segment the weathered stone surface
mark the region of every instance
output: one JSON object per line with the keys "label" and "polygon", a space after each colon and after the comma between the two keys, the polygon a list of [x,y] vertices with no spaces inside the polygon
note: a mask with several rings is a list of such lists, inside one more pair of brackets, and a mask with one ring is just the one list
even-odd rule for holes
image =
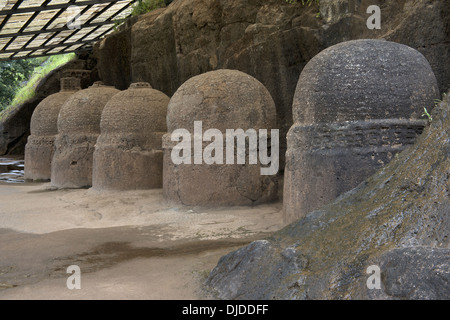
{"label": "weathered stone surface", "polygon": [[133,82],[131,78],[131,46],[130,41],[131,35],[130,28],[124,31],[119,33],[113,33],[104,40],[101,44],[100,49],[94,56],[97,62],[97,68],[99,71],[99,76],[104,82],[104,79],[108,79],[108,84],[124,91]]}
{"label": "weathered stone surface", "polygon": [[74,78],[79,79],[80,84],[79,87],[82,88],[86,88],[93,84],[92,83],[98,79],[99,78],[96,78],[95,72],[92,72],[92,70],[80,69],[70,69],[68,68],[61,71],[61,78]]}
{"label": "weathered stone surface", "polygon": [[191,78],[180,87],[170,100],[167,116],[167,125],[169,132],[182,127],[193,132],[194,121],[202,121],[204,130],[211,128],[215,128],[225,133],[226,129],[269,129],[276,128],[276,114],[274,102],[266,88],[256,79],[240,71],[223,69],[207,73]]}
{"label": "weathered stone surface", "polygon": [[[30,123],[33,112],[39,103],[49,95],[60,92],[60,80],[65,74],[65,70],[81,70],[86,68],[86,60],[75,59],[49,73],[45,78],[38,83],[35,90],[36,94],[35,96],[22,104],[14,107],[11,107],[0,115],[0,155],[24,155],[25,147],[30,131]],[[95,73],[89,73],[82,77],[82,88],[86,88],[90,85],[97,79]]]}
{"label": "weathered stone surface", "polygon": [[379,265],[380,269],[384,271],[380,290],[367,290],[367,296],[372,299],[377,299],[428,300],[448,300],[450,296],[449,281],[450,283],[450,249],[446,248],[415,247],[411,248],[401,248],[391,250],[382,255],[376,263]]}
{"label": "weathered stone surface", "polygon": [[25,148],[25,164],[24,175],[25,179],[34,180],[50,180],[51,176],[51,166],[54,150],[54,142],[55,138],[58,133],[57,124],[59,112],[61,107],[72,94],[81,89],[80,84],[80,78],[61,78],[61,91],[47,97],[41,101],[34,111],[31,119],[30,128],[31,135],[28,138],[28,142]]}
{"label": "weathered stone surface", "polygon": [[65,102],[61,108],[57,123],[58,129],[58,134],[55,140],[55,150],[51,166],[51,182],[53,186],[60,188],[75,188],[90,187],[92,184],[93,153],[97,139],[100,133],[100,124],[101,114],[105,105],[119,90],[109,86],[104,86],[101,82],[97,82],[90,87],[74,94]]}
{"label": "weathered stone surface", "polygon": [[[307,62],[322,50],[338,43],[354,39],[384,39],[408,45],[424,54],[436,75],[441,92],[449,90],[450,48],[448,41],[450,34],[448,23],[450,19],[450,9],[446,0],[393,1],[375,0],[350,1],[344,0],[320,0],[320,7],[314,4],[308,7],[276,0],[238,0],[232,1],[202,0],[198,1],[175,1],[167,8],[159,9],[134,19],[115,35],[109,36],[97,45],[95,50],[100,62],[99,69],[105,83],[113,85],[124,83],[120,88],[125,89],[131,82],[147,81],[155,88],[171,96],[185,81],[193,76],[209,71],[223,68],[240,70],[258,79],[271,93],[276,105],[281,137],[285,137],[292,123],[292,100],[300,73]],[[382,21],[381,30],[369,30],[365,24],[369,14],[365,13],[369,5],[378,5],[381,9]],[[284,138],[281,140],[282,150],[286,150]],[[321,18],[314,17],[320,10]],[[284,151],[280,153],[283,162]]]}
{"label": "weathered stone surface", "polygon": [[[200,205],[250,205],[270,201],[276,198],[277,194],[276,176],[262,176],[260,170],[261,164],[249,164],[248,156],[243,164],[223,164],[194,164],[194,150],[191,151],[191,164],[174,164],[171,158],[173,147],[179,143],[171,141],[171,133],[177,129],[187,129],[194,138],[194,121],[202,121],[202,133],[209,129],[218,129],[223,135],[223,154],[224,160],[226,155],[226,129],[232,129],[253,130],[266,129],[269,134],[276,126],[276,113],[274,103],[269,93],[261,83],[254,78],[242,72],[234,70],[217,70],[193,77],[181,86],[171,99],[168,108],[167,120],[168,134],[163,137],[164,161],[164,171],[163,190],[165,198],[176,203],[193,206]],[[203,143],[203,148],[210,143]]]}
{"label": "weathered stone surface", "polygon": [[313,58],[304,68],[299,78],[293,101],[293,117],[294,123],[310,124],[379,119],[420,119],[424,107],[432,108],[434,99],[440,98],[437,82],[434,74],[426,58],[418,51],[410,47],[389,41],[375,40],[355,40],[341,43],[325,49]]}
{"label": "weathered stone surface", "polygon": [[30,128],[29,128],[31,117],[35,108],[43,99],[34,98],[28,100],[19,106],[11,108],[10,110],[6,110],[1,113],[0,124],[0,155],[23,155],[27,139],[30,134]]}
{"label": "weathered stone surface", "polygon": [[[448,284],[448,256],[450,224],[449,210],[450,204],[449,190],[450,146],[450,102],[448,97],[433,112],[433,120],[413,146],[402,152],[374,175],[330,204],[310,213],[305,217],[277,232],[270,237],[226,255],[211,273],[207,282],[208,287],[214,289],[219,298],[228,299],[377,299],[381,298],[398,299],[448,299],[450,295]],[[379,265],[381,273],[382,291],[368,290],[366,283],[370,275],[366,273],[368,266]]]}
{"label": "weathered stone surface", "polygon": [[167,108],[170,98],[161,92],[152,88],[148,83],[134,83],[128,89],[113,96],[106,105],[102,113],[100,125],[101,133],[97,141],[93,158],[93,178],[92,185],[94,189],[122,190],[160,188],[162,187],[163,160],[162,137],[167,131],[166,119],[167,113]]}
{"label": "weathered stone surface", "polygon": [[399,152],[414,143],[415,137],[421,133],[426,123],[421,117],[424,108],[431,109],[439,95],[436,79],[429,64],[423,55],[414,49],[394,42],[375,40],[355,40],[338,44],[321,52],[306,65],[300,76],[293,101],[293,111],[294,123],[287,136],[288,147],[286,155],[285,179],[283,204],[285,221],[289,223],[333,200],[339,195],[353,188],[388,162]]}

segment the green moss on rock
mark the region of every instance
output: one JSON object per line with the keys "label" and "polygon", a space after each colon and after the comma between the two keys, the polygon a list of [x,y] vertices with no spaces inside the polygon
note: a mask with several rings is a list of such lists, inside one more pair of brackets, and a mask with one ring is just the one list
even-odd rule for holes
{"label": "green moss on rock", "polygon": [[[448,270],[449,240],[450,134],[449,100],[447,96],[442,103],[433,110],[433,122],[428,126],[415,144],[407,149],[374,175],[330,204],[289,225],[261,243],[265,249],[254,252],[254,244],[229,254],[220,261],[208,278],[207,285],[217,291],[218,298],[231,299],[404,299],[450,298],[450,290],[436,279],[448,280],[448,271],[438,278],[435,274],[437,269]],[[398,278],[395,272],[386,273],[388,269],[403,264],[408,253],[415,265],[409,265],[402,277],[409,280],[402,284],[408,288],[419,288],[409,290],[407,295],[399,288],[392,290]],[[381,270],[382,289],[374,291],[367,288],[366,283],[368,276],[365,271],[371,265],[385,266],[385,270]],[[421,278],[411,276],[418,267],[422,271]],[[265,259],[258,259],[258,252],[263,252]],[[424,284],[425,279],[435,279]],[[289,250],[289,260],[285,257]],[[399,254],[397,250],[407,250]],[[230,264],[236,267],[229,269]]]}

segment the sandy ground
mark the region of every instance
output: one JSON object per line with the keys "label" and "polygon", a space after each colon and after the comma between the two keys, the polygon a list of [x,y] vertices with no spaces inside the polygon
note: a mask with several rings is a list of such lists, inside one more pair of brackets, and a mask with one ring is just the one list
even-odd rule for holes
{"label": "sandy ground", "polygon": [[[75,190],[51,190],[48,184],[14,184],[0,183],[0,299],[197,299],[210,299],[215,298],[203,290],[201,285],[220,257],[254,240],[263,238],[282,227],[281,203],[253,207],[221,208],[207,209],[171,206],[163,200],[162,190],[119,192],[97,192],[91,189]],[[71,265],[79,265],[81,272],[81,289],[68,290],[66,283],[69,276],[66,269]]]}

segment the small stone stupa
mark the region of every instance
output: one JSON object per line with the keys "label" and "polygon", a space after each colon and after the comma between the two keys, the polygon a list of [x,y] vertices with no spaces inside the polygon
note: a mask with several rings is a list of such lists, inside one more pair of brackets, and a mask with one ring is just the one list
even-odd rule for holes
{"label": "small stone stupa", "polygon": [[167,114],[167,108],[170,98],[160,91],[153,89],[147,82],[132,83],[129,89],[116,94],[106,105],[103,111],[100,124],[101,133],[97,141],[93,161],[93,188],[101,190],[125,190],[162,188],[163,168],[162,136],[167,132],[166,118]]}
{"label": "small stone stupa", "polygon": [[293,101],[293,113],[294,123],[287,135],[287,145],[283,200],[284,221],[289,223],[333,200],[341,194],[352,189],[390,161],[396,154],[415,142],[417,135],[421,134],[426,122],[422,116],[425,108],[431,109],[439,95],[437,82],[429,63],[421,53],[407,46],[387,41],[377,40],[356,40],[338,44],[323,51],[313,58],[305,67],[300,75]]}
{"label": "small stone stupa", "polygon": [[81,90],[79,78],[71,77],[65,77],[60,80],[61,91],[44,98],[35,109],[31,118],[30,127],[31,134],[28,139],[25,149],[25,162],[24,171],[25,179],[37,181],[48,181],[51,177],[51,163],[54,151],[54,143],[56,135],[58,134],[57,123],[59,113],[62,106],[76,91]]}
{"label": "small stone stupa", "polygon": [[68,99],[61,108],[58,120],[58,134],[55,141],[55,152],[52,160],[51,179],[52,185],[59,188],[85,188],[92,186],[92,172],[93,154],[96,142],[100,132],[100,124],[101,114],[106,103],[116,94],[121,92],[113,87],[103,85],[103,82],[95,82],[93,85],[86,89],[77,92]]}
{"label": "small stone stupa", "polygon": [[[238,155],[243,156],[243,150],[238,151],[237,143],[232,152],[226,149],[227,129],[234,130],[241,129],[245,132],[249,129],[254,129],[257,134],[260,129],[266,129],[268,133],[277,127],[275,105],[269,92],[258,80],[242,72],[235,70],[217,70],[198,75],[185,82],[176,92],[171,99],[168,108],[167,122],[168,132],[163,138],[164,161],[163,192],[165,199],[176,204],[192,206],[224,206],[249,205],[267,202],[277,198],[277,183],[275,175],[261,175],[261,161],[251,164],[249,158],[249,147],[247,150],[246,159],[238,164]],[[189,141],[183,140],[189,147],[189,156],[181,152],[188,162],[174,163],[172,153],[181,141],[171,135],[178,129],[192,137]],[[204,157],[212,142],[218,143],[218,147],[209,153],[215,157],[214,161],[207,162]],[[230,163],[223,158],[228,157],[236,162]],[[205,138],[208,131],[213,137]],[[196,122],[200,132],[196,133]],[[250,138],[246,143],[248,147]]]}

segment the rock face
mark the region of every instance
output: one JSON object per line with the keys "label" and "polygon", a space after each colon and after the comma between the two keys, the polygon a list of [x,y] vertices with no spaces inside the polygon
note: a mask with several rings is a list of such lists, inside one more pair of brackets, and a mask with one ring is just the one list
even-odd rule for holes
{"label": "rock face", "polygon": [[101,133],[97,141],[93,158],[93,178],[92,185],[94,189],[124,190],[162,188],[163,157],[162,146],[162,137],[167,131],[166,118],[168,105],[170,98],[161,92],[153,89],[148,83],[134,83],[128,89],[113,96],[106,105],[102,113],[100,125]]}
{"label": "rock face", "polygon": [[395,297],[399,299],[412,300],[424,299],[435,300],[448,300],[450,296],[448,284],[450,280],[449,264],[450,258],[450,249],[446,248],[414,247],[410,248],[404,248],[392,249],[381,256],[379,260],[381,270],[384,270],[383,290],[370,290],[367,296],[371,299],[388,299],[391,297]]}
{"label": "rock face", "polygon": [[31,134],[28,138],[28,142],[25,148],[25,162],[24,177],[28,180],[50,180],[51,176],[51,166],[54,150],[54,141],[57,134],[58,134],[57,123],[59,112],[61,107],[72,94],[81,89],[80,84],[80,78],[61,78],[61,92],[50,95],[46,98],[38,105],[34,111],[31,119],[30,128]]}
{"label": "rock face", "polygon": [[[305,217],[277,232],[267,239],[258,241],[222,257],[208,278],[207,285],[216,291],[217,297],[224,299],[444,299],[450,299],[449,281],[449,215],[450,199],[449,195],[450,141],[450,102],[448,97],[432,112],[433,120],[414,145],[399,154],[387,165],[357,187],[343,195],[330,204],[310,213]],[[366,283],[369,279],[368,268],[374,265],[380,268],[380,289],[369,289]]]}
{"label": "rock face", "polygon": [[[120,89],[126,89],[131,82],[145,81],[170,96],[187,80],[193,76],[216,69],[237,69],[258,79],[269,91],[275,102],[280,128],[280,136],[284,138],[292,124],[292,101],[299,76],[306,63],[322,50],[341,42],[356,39],[384,39],[407,45],[420,51],[427,58],[437,78],[441,92],[447,92],[450,81],[450,59],[449,30],[450,9],[446,0],[429,1],[425,0],[412,1],[374,0],[351,1],[343,0],[320,0],[320,8],[315,4],[308,7],[276,0],[236,0],[232,1],[210,0],[193,1],[175,1],[167,8],[159,9],[134,19],[124,26],[121,31],[107,37],[96,46],[95,54],[99,62],[99,73],[106,84],[115,85]],[[369,5],[380,5],[382,19],[381,30],[369,30],[365,24],[369,16],[366,12]],[[286,149],[285,140],[281,139],[281,159]],[[319,11],[322,17],[315,18]]]}
{"label": "rock face", "polygon": [[23,155],[28,137],[30,134],[30,125],[31,117],[37,105],[41,102],[43,98],[39,99],[31,99],[18,106],[2,112],[0,116],[0,155]]}
{"label": "rock face", "polygon": [[100,133],[100,124],[101,114],[106,104],[119,90],[109,86],[105,86],[100,82],[96,82],[91,86],[72,95],[64,104],[61,108],[57,123],[58,130],[58,134],[55,141],[55,150],[51,166],[51,181],[53,186],[60,188],[75,188],[90,187],[92,184],[93,153],[97,139]]}
{"label": "rock face", "polygon": [[[236,142],[232,151],[233,161],[227,164],[227,129],[234,130],[241,129],[245,132],[249,129],[255,130],[255,138],[260,129],[265,129],[270,135],[271,129],[276,129],[276,113],[274,103],[267,89],[256,79],[239,71],[233,70],[217,70],[191,78],[179,88],[169,102],[167,120],[168,134],[163,137],[164,161],[164,173],[163,190],[165,198],[176,203],[193,206],[202,205],[248,205],[265,202],[275,199],[277,195],[277,185],[275,176],[262,175],[260,162],[250,163],[249,157],[245,156],[243,164],[237,162],[238,147]],[[176,129],[185,129],[190,136],[188,142],[183,136],[182,141],[188,144],[190,155],[173,148],[178,148],[180,140],[172,141],[172,135]],[[201,121],[201,130],[196,132],[202,135],[211,129],[220,131],[208,140],[199,135],[200,147],[196,147],[196,133],[194,126],[195,121]],[[187,157],[190,163],[173,163],[172,152]],[[209,142],[201,143],[202,139],[206,141],[219,142],[219,147],[207,154]],[[204,154],[213,155],[212,163],[208,163]],[[195,160],[197,150],[203,159]],[[251,153],[247,143],[246,151]],[[195,147],[191,150],[191,143]],[[219,149],[223,154],[219,156]]]}
{"label": "rock face", "polygon": [[283,205],[285,221],[289,223],[335,199],[339,195],[353,188],[391,160],[394,155],[415,142],[415,137],[421,133],[426,122],[420,119],[425,107],[430,110],[439,96],[437,81],[429,64],[423,55],[410,47],[392,42],[377,40],[355,40],[338,44],[321,52],[308,63],[301,73],[293,101],[293,111],[294,123],[287,136],[287,146]]}

